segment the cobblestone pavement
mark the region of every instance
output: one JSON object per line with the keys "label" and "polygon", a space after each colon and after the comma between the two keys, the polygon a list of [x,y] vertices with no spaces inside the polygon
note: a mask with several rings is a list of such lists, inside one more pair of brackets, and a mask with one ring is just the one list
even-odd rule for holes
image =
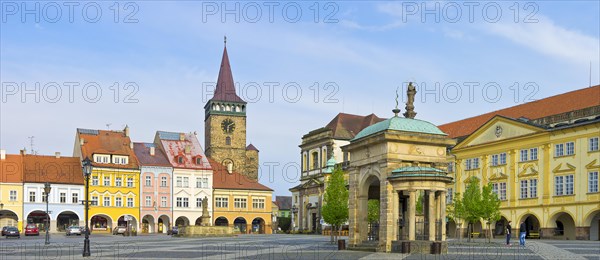
{"label": "cobblestone pavement", "polygon": [[[450,240],[448,254],[441,255],[407,254],[394,254],[348,251],[337,251],[337,246],[329,243],[329,237],[310,235],[248,235],[225,238],[179,238],[162,235],[151,235],[132,237],[101,235],[93,235],[91,239],[92,243],[92,259],[175,259],[179,258],[192,259],[340,259],[348,260],[357,259],[547,259],[600,259],[600,241],[592,241],[527,240],[527,247],[512,246],[508,247],[504,246],[501,240],[495,240],[490,243],[479,240],[471,242]],[[50,246],[44,246],[44,237],[24,237],[20,239],[0,239],[0,259],[82,259],[83,237],[67,237],[63,235],[52,235]]]}

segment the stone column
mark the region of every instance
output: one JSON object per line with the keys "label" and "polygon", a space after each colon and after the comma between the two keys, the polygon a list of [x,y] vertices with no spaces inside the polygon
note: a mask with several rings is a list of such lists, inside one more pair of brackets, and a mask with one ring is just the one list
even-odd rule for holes
{"label": "stone column", "polygon": [[442,191],[441,190],[439,199],[440,203],[440,213],[441,227],[442,231],[441,234],[441,239],[442,241],[446,241],[446,198],[445,200],[446,195],[446,191]]}
{"label": "stone column", "polygon": [[415,217],[416,209],[416,190],[409,190],[409,195],[408,216],[408,240],[415,240],[416,232],[416,221]]}
{"label": "stone column", "polygon": [[431,241],[435,241],[435,217],[434,208],[435,210],[434,203],[434,193],[433,189],[428,191],[427,210],[428,214],[427,214],[429,233],[429,240]]}
{"label": "stone column", "polygon": [[367,213],[368,211],[367,207],[368,201],[368,195],[359,195],[357,201],[357,205],[356,218],[359,234],[359,238],[358,242],[360,243],[367,240],[368,238],[368,224]]}
{"label": "stone column", "polygon": [[392,212],[392,218],[391,222],[392,222],[391,236],[392,240],[396,240],[398,239],[399,223],[398,224],[399,216],[399,210],[400,212],[399,205],[399,196],[398,192],[399,191],[393,190],[391,199],[392,203],[391,202]]}

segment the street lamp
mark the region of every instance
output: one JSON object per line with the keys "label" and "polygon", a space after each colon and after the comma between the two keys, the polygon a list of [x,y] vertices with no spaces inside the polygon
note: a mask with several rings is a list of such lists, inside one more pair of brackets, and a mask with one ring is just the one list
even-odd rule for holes
{"label": "street lamp", "polygon": [[89,181],[93,168],[91,160],[87,156],[82,162],[82,168],[85,181],[85,219],[86,223],[85,236],[84,242],[83,257],[88,257],[92,254],[90,253],[89,230]]}
{"label": "street lamp", "polygon": [[49,239],[49,227],[50,223],[49,208],[48,209],[49,203],[48,198],[51,191],[51,187],[50,183],[46,182],[44,186],[45,197],[46,201],[46,215],[47,213],[46,219],[47,221],[45,229],[46,232],[45,237],[45,245],[49,245],[50,244]]}

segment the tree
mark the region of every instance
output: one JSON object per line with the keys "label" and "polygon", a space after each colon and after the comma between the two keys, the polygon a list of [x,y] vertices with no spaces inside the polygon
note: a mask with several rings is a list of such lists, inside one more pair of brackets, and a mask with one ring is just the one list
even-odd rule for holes
{"label": "tree", "polygon": [[495,222],[501,218],[499,207],[500,209],[500,203],[501,203],[497,195],[493,191],[492,185],[493,184],[489,183],[482,188],[481,198],[481,216],[486,222],[488,229],[486,237],[488,238],[488,242],[491,242],[491,228],[490,226],[492,222]]}
{"label": "tree", "polygon": [[462,203],[462,198],[460,193],[456,193],[453,199],[452,204],[448,205],[446,209],[448,218],[453,219],[456,224],[458,230],[460,231],[456,232],[460,242],[462,236],[461,235],[460,228],[462,224],[462,220],[464,219],[465,215],[465,211],[464,207]]}
{"label": "tree", "polygon": [[287,232],[289,231],[291,224],[291,218],[289,217],[277,217],[277,219],[278,227],[281,228],[282,231]]}
{"label": "tree", "polygon": [[368,222],[370,223],[374,223],[379,221],[380,209],[380,204],[379,200],[371,199],[372,200],[368,200]]}
{"label": "tree", "polygon": [[416,203],[416,213],[419,215],[423,214],[423,193],[419,192],[419,194]]}
{"label": "tree", "polygon": [[[348,220],[349,213],[348,202],[348,190],[344,178],[344,173],[340,167],[336,166],[331,175],[327,181],[327,185],[324,196],[324,204],[322,210],[322,214],[324,221],[331,225],[332,225],[332,238],[331,242],[333,242],[334,230],[334,226],[341,230],[341,226]],[[337,234],[335,239],[337,242]]]}
{"label": "tree", "polygon": [[470,241],[473,223],[479,221],[482,215],[482,203],[481,192],[479,184],[479,179],[475,177],[471,177],[469,180],[462,198],[462,206],[464,211],[464,215],[463,219],[468,223],[467,230],[468,237],[468,241]]}

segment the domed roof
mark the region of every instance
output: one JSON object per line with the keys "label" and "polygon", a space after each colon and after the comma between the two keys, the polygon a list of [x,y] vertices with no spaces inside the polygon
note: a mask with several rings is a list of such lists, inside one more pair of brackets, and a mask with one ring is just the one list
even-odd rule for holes
{"label": "domed roof", "polygon": [[388,119],[372,125],[364,129],[358,133],[352,141],[381,132],[388,130],[394,130],[410,132],[423,133],[441,135],[448,135],[441,131],[438,127],[433,124],[429,122],[417,119],[406,118],[402,117],[395,116]]}
{"label": "domed roof", "polygon": [[336,161],[333,156],[326,162],[326,170],[325,168],[324,173],[332,173],[334,168],[335,168],[336,162]]}

